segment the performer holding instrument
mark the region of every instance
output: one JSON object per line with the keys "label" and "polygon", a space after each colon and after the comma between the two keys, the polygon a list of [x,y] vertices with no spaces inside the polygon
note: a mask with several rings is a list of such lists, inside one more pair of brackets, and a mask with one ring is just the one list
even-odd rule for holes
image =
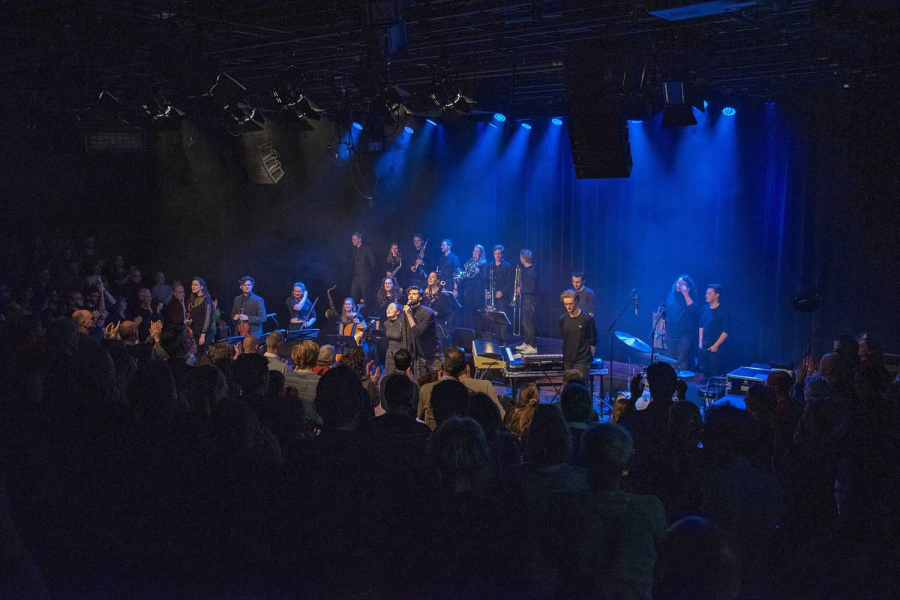
{"label": "performer holding instrument", "polygon": [[[493,254],[494,260],[486,269],[484,297],[486,302],[485,309],[489,311],[500,311],[508,314],[510,300],[512,295],[514,274],[510,265],[503,257],[505,247],[499,244],[493,247]],[[509,327],[505,324],[499,326],[498,342],[503,345]],[[485,331],[491,331],[490,323],[484,323]]]}
{"label": "performer holding instrument", "polygon": [[347,337],[353,337],[358,345],[362,340],[366,326],[365,321],[360,313],[361,309],[364,304],[357,307],[352,298],[349,297],[344,299],[340,318],[338,334]]}
{"label": "performer holding instrument", "polygon": [[438,272],[431,272],[428,277],[428,285],[424,291],[423,304],[434,311],[438,330],[439,338],[447,343],[451,334],[452,318],[461,307],[455,295],[444,289],[446,282],[441,280]]}
{"label": "performer holding instrument", "polygon": [[406,271],[407,288],[413,285],[424,287],[427,277],[426,269],[428,264],[427,259],[427,247],[430,240],[426,240],[418,233],[413,234],[413,251],[414,261]]}
{"label": "performer holding instrument", "polygon": [[386,266],[386,277],[392,278],[396,278],[402,268],[403,264],[402,254],[398,242],[393,242],[390,246],[390,250],[385,262]]}
{"label": "performer holding instrument", "polygon": [[287,298],[286,303],[290,314],[289,331],[310,328],[316,321],[315,303],[309,303],[307,289],[304,283],[298,281],[293,284],[291,296]]}
{"label": "performer holding instrument", "polygon": [[520,322],[525,334],[524,343],[516,348],[522,354],[536,354],[535,306],[537,299],[537,273],[533,261],[533,255],[530,249],[521,249],[520,254],[520,264],[515,268],[517,273],[514,292],[514,300],[520,316]]}
{"label": "performer holding instrument", "polygon": [[264,301],[261,297],[252,293],[255,282],[251,276],[243,276],[239,282],[241,294],[234,298],[232,312],[233,320],[236,324],[237,335],[253,335],[261,338],[263,331],[263,325],[267,318]]}
{"label": "performer holding instrument", "polygon": [[462,301],[464,312],[463,322],[466,327],[477,329],[476,322],[477,311],[481,309],[484,305],[485,278],[484,273],[486,262],[484,246],[476,243],[473,248],[471,258],[453,275],[456,285],[462,292]]}

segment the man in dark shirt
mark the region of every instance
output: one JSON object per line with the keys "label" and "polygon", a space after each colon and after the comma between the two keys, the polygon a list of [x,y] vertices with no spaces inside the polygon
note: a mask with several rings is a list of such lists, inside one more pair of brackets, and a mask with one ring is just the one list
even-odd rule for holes
{"label": "man in dark shirt", "polygon": [[357,302],[364,301],[370,290],[372,275],[376,266],[376,261],[374,253],[370,246],[363,246],[361,233],[357,231],[352,234],[351,239],[353,247],[350,260],[350,277],[351,297]]}
{"label": "man in dark shirt", "polygon": [[448,238],[441,241],[441,255],[438,259],[437,266],[437,270],[439,271],[440,279],[446,282],[454,282],[454,289],[449,291],[456,292],[453,276],[456,270],[460,268],[460,261],[458,256],[451,251],[453,242]]}
{"label": "man in dark shirt", "polygon": [[441,353],[435,325],[435,315],[434,311],[422,305],[422,292],[420,288],[414,286],[408,289],[408,304],[403,307],[407,338],[414,358],[413,367],[417,379],[427,371],[436,371],[440,369],[442,361]]}
{"label": "man in dark shirt", "polygon": [[596,326],[593,318],[579,309],[579,297],[575,289],[568,289],[560,295],[567,312],[560,316],[559,321],[560,330],[563,342],[563,362],[566,370],[575,369],[582,373],[584,377],[588,376],[598,338]]}
{"label": "man in dark shirt", "polygon": [[533,255],[530,249],[521,249],[520,254],[520,263],[518,267],[521,272],[520,286],[515,292],[520,297],[522,326],[525,334],[524,343],[516,348],[522,354],[536,354],[538,351],[536,347],[535,314],[535,306],[537,299],[537,272],[533,262]]}
{"label": "man in dark shirt", "polygon": [[413,246],[409,253],[410,261],[409,267],[403,267],[404,278],[401,279],[401,283],[405,283],[406,288],[413,286],[425,287],[428,272],[433,263],[429,258],[427,242],[420,233],[413,233]]}
{"label": "man in dark shirt", "polygon": [[700,370],[709,375],[720,375],[723,371],[725,356],[723,345],[729,336],[730,324],[730,315],[720,304],[720,297],[723,291],[722,285],[716,284],[710,284],[707,288],[705,298],[707,303],[701,311],[699,330]]}
{"label": "man in dark shirt", "polygon": [[595,316],[595,294],[593,290],[585,285],[585,275],[583,271],[574,271],[571,277],[573,289],[577,292],[580,299],[579,305],[582,311],[593,317]]}
{"label": "man in dark shirt", "polygon": [[700,307],[693,297],[695,286],[689,275],[685,274],[677,279],[665,302],[666,318],[666,345],[669,356],[678,361],[677,368],[681,370],[688,370],[693,338],[698,326]]}
{"label": "man in dark shirt", "polygon": [[266,313],[264,301],[261,297],[252,293],[255,282],[253,277],[245,276],[240,279],[240,284],[241,294],[235,297],[232,310],[233,319],[237,326],[243,323],[247,323],[249,328],[248,335],[252,335],[258,338],[262,337],[263,329],[263,324],[266,320]]}
{"label": "man in dark shirt", "polygon": [[[504,312],[509,316],[508,304],[512,294],[514,275],[513,270],[508,262],[503,257],[505,247],[499,244],[493,247],[494,261],[487,266],[484,279],[485,291],[485,297],[489,305],[493,305],[495,311]],[[499,325],[498,341],[502,346],[508,329],[508,325]],[[488,320],[485,324],[487,330],[493,330],[492,323]],[[491,296],[491,289],[493,289],[493,296]]]}

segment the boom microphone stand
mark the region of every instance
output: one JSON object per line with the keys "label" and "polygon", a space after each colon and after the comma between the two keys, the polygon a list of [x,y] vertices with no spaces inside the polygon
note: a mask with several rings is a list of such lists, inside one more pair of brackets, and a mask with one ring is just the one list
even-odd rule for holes
{"label": "boom microphone stand", "polygon": [[624,314],[624,313],[634,301],[635,297],[631,294],[628,301],[618,315],[612,322],[606,331],[605,336],[607,333],[610,337],[610,364],[609,368],[610,384],[607,390],[607,401],[610,402],[612,398],[611,394],[613,385],[613,379],[614,345],[615,337],[614,333],[616,324]]}
{"label": "boom microphone stand", "polygon": [[666,314],[665,301],[660,306],[660,311],[658,316],[653,325],[653,328],[649,337],[651,341],[651,346],[650,365],[654,363],[656,350],[655,343],[658,333],[658,326],[661,320],[663,322],[663,326],[665,329],[666,319]]}

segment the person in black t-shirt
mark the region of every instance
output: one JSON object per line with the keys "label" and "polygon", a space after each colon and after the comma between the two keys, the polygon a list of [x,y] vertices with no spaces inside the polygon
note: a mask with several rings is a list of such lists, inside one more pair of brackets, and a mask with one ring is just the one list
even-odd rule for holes
{"label": "person in black t-shirt", "polygon": [[[514,272],[509,263],[503,258],[504,246],[498,244],[493,247],[494,261],[490,263],[484,271],[485,298],[489,305],[494,306],[493,310],[506,313],[509,317],[509,302],[511,298],[514,279]],[[508,328],[505,324],[498,327],[498,342],[503,346]],[[485,319],[486,331],[493,331],[491,320]],[[493,289],[493,297],[489,290]]]}
{"label": "person in black t-shirt", "polygon": [[677,279],[665,301],[666,317],[666,345],[669,356],[677,360],[677,370],[689,370],[692,342],[698,329],[700,306],[694,299],[695,285],[691,277],[685,273]]}
{"label": "person in black t-shirt", "polygon": [[454,285],[451,291],[456,295],[457,291],[455,281],[453,277],[456,270],[460,268],[460,259],[451,251],[453,243],[448,237],[447,239],[442,240],[440,248],[441,254],[437,261],[437,268],[440,279],[449,283],[453,281]]}
{"label": "person in black t-shirt", "polygon": [[579,308],[579,296],[573,288],[563,292],[560,297],[566,309],[566,313],[560,316],[559,321],[560,330],[563,342],[563,361],[566,370],[577,369],[586,378],[589,372],[598,338],[598,332],[593,318]]}
{"label": "person in black t-shirt", "polygon": [[725,350],[723,346],[729,336],[730,324],[730,315],[720,304],[720,297],[723,291],[722,285],[716,284],[710,284],[707,288],[705,298],[707,303],[701,311],[699,329],[700,369],[708,375],[717,375],[722,374]]}

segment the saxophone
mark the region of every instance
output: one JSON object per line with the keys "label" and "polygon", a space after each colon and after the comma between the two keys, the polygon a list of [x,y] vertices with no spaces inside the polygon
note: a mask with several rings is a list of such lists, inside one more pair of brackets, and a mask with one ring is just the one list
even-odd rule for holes
{"label": "saxophone", "polygon": [[331,293],[338,285],[334,285],[326,291],[329,303],[329,308],[325,314],[326,319],[330,319],[334,317],[337,313],[333,299]]}

